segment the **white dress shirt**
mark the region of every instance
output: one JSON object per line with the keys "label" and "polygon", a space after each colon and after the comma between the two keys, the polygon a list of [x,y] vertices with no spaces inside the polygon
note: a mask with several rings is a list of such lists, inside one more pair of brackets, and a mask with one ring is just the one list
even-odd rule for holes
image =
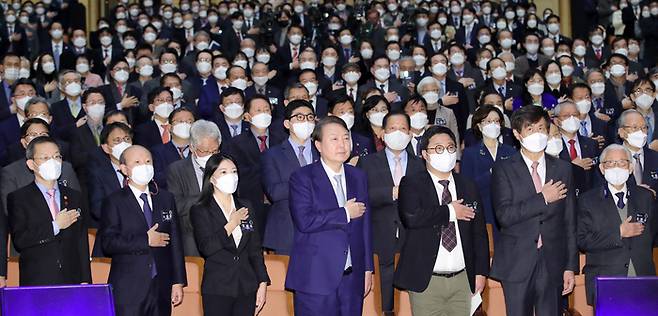
{"label": "white dress shirt", "polygon": [[[542,185],[546,183],[546,164],[545,155],[542,155],[538,161],[537,172],[538,173],[541,180]],[[530,175],[532,175],[532,167],[533,161],[524,155],[522,151],[521,150],[521,155],[528,168]]]}
{"label": "white dress shirt", "polygon": [[131,184],[128,185],[128,186],[136,199],[140,207],[140,209],[143,213],[144,205],[144,201],[140,198],[141,194],[146,193],[149,206],[153,213],[153,208],[152,206],[153,204],[151,196],[149,191],[148,186],[147,186],[145,191],[142,191],[137,188]]}
{"label": "white dress shirt", "polygon": [[[345,210],[347,221],[349,224],[350,220],[350,216],[348,210],[343,206],[346,201],[342,201],[337,193],[338,188],[338,184],[334,178],[337,174],[341,176],[341,183],[343,192],[343,196],[347,200],[346,183],[344,168],[341,164],[341,169],[338,173],[334,171],[321,159],[321,163],[323,168],[327,175],[332,185],[339,206]],[[351,253],[350,247],[348,243],[347,255],[346,262],[344,268],[346,269],[352,266]]]}
{"label": "white dress shirt", "polygon": [[608,184],[608,188],[612,196],[615,203],[615,205],[617,205],[619,201],[619,197],[616,194],[620,192],[624,193],[623,197],[623,201],[624,205],[627,205],[628,203],[627,192],[627,187],[625,183],[623,187],[621,190],[619,190],[615,189],[613,185]]}
{"label": "white dress shirt", "polygon": [[[448,205],[450,216],[449,221],[454,223],[455,227],[457,244],[455,248],[451,251],[446,250],[442,245],[441,240],[438,250],[437,258],[434,265],[433,272],[438,273],[449,273],[461,271],[465,268],[465,263],[460,232],[456,216],[456,213],[452,205]],[[439,183],[439,180],[443,180],[431,173],[430,174],[440,204],[442,203],[441,198],[445,188]],[[448,188],[449,191],[453,200],[457,199],[456,187],[453,175],[451,173],[447,180],[449,181]]]}
{"label": "white dress shirt", "polygon": [[[230,216],[232,212],[236,211],[236,207],[235,202],[232,195],[231,196],[231,209],[227,210],[223,209],[218,199],[213,196],[214,197],[216,202],[220,208],[222,212],[223,215],[227,221],[227,223],[230,219]],[[237,248],[241,240],[243,233],[240,225],[237,225],[231,233],[232,238],[233,237],[236,248]]]}
{"label": "white dress shirt", "polygon": [[[576,150],[577,156],[578,158],[582,158],[582,154],[580,146],[579,141],[577,134],[576,134],[573,139],[575,140],[574,146]],[[570,156],[570,148],[571,146],[569,142],[570,138],[569,138],[563,134],[562,133],[562,138],[566,147],[565,148],[569,154]]]}

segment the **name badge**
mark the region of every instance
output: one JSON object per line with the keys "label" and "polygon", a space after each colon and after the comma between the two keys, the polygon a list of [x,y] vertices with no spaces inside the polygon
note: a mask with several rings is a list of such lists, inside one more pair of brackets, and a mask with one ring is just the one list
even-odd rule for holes
{"label": "name badge", "polygon": [[436,119],[436,125],[442,126],[446,126],[447,122],[442,118],[441,119],[440,117]]}
{"label": "name badge", "polygon": [[64,179],[59,180],[57,181],[59,185],[61,185],[65,187],[68,187],[68,180]]}
{"label": "name badge", "polygon": [[254,230],[254,226],[253,221],[249,218],[246,220],[242,220],[240,224],[241,230],[244,232],[253,232]]}
{"label": "name badge", "polygon": [[162,213],[162,217],[163,221],[168,222],[172,220],[173,216],[173,211],[171,210],[163,210]]}
{"label": "name badge", "polygon": [[658,172],[656,171],[651,171],[650,174],[651,179],[656,180],[658,180]]}
{"label": "name badge", "polygon": [[278,98],[274,97],[269,97],[269,102],[272,104],[278,104]]}
{"label": "name badge", "polygon": [[605,112],[608,116],[614,115],[615,111],[615,109],[613,108],[607,108],[606,107]]}

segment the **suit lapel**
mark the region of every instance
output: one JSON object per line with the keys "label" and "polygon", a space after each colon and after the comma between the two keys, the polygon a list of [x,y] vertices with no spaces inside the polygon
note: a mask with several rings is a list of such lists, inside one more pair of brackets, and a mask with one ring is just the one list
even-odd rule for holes
{"label": "suit lapel", "polygon": [[512,169],[516,176],[515,178],[520,182],[520,188],[524,188],[528,191],[533,191],[531,192],[536,193],[534,188],[534,183],[532,179],[532,175],[531,175],[525,162],[522,157],[520,152],[513,157],[514,161],[514,165]]}
{"label": "suit lapel", "polygon": [[297,167],[300,167],[300,163],[295,154],[295,152],[290,143],[287,139],[282,142],[282,149],[283,153],[287,158],[290,162],[294,163]]}
{"label": "suit lapel", "polygon": [[133,194],[131,189],[127,186],[122,189],[124,197],[128,204],[128,208],[133,210],[132,212],[138,219],[143,225],[145,227],[149,230],[148,224],[145,219],[143,210],[140,206],[138,202]]}
{"label": "suit lapel", "polygon": [[185,159],[188,159],[188,163],[185,164],[185,171],[183,174],[185,178],[186,178],[188,182],[190,187],[194,189],[192,193],[196,194],[200,193],[200,190],[196,176],[196,171],[193,169],[195,168],[192,156],[189,156],[189,157]]}
{"label": "suit lapel", "polygon": [[[46,200],[38,187],[35,182],[32,182],[31,189],[32,187],[33,192],[33,196],[37,198],[38,199],[37,203],[39,207],[37,208],[45,211],[43,211],[39,212],[39,216],[43,216],[45,221],[46,220],[51,221],[53,220],[52,215],[50,212],[50,208],[47,201]],[[60,200],[62,195],[60,191]]]}
{"label": "suit lapel", "polygon": [[[390,166],[389,166],[385,150],[376,153],[380,165],[378,169],[385,173],[383,174],[381,180],[386,181],[386,185],[394,185],[394,181],[391,173]],[[409,167],[409,163],[407,163],[407,171]]]}
{"label": "suit lapel", "polygon": [[[546,173],[544,183],[546,183],[552,180],[556,181],[560,181],[559,177],[558,179],[559,174],[557,174],[554,159],[558,159],[545,154],[546,169]],[[534,183],[533,186],[534,188]]]}

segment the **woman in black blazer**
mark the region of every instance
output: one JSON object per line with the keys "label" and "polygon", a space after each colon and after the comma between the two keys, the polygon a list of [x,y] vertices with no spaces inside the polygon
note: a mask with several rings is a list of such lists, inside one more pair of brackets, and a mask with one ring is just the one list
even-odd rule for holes
{"label": "woman in black blazer", "polygon": [[202,191],[198,203],[191,208],[191,220],[197,245],[200,253],[205,260],[204,270],[201,290],[205,315],[254,315],[254,311],[259,312],[265,304],[267,287],[269,280],[262,253],[259,235],[253,225],[252,216],[248,201],[238,198],[235,193],[238,182],[238,174],[235,160],[224,154],[214,154],[207,162],[204,173]]}

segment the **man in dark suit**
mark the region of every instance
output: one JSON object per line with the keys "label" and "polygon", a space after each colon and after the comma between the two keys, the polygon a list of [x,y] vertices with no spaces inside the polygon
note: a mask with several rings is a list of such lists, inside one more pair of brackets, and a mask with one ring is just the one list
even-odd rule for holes
{"label": "man in dark suit", "polygon": [[355,115],[354,104],[351,98],[347,95],[338,93],[333,96],[329,104],[329,115],[340,117],[346,124],[349,130],[352,143],[352,148],[349,163],[354,166],[360,158],[364,157],[372,153],[376,152],[374,145],[371,139],[370,139],[352,130],[355,123]]}
{"label": "man in dark suit", "polygon": [[479,24],[476,19],[476,13],[472,7],[467,6],[462,9],[462,26],[456,30],[455,39],[458,43],[468,49],[471,49],[477,45],[478,45],[478,41],[477,37],[479,28]]}
{"label": "man in dark suit", "polygon": [[65,98],[60,101],[53,104],[52,107],[53,127],[56,128],[63,139],[70,142],[74,131],[77,127],[81,126],[85,123],[85,119],[86,114],[82,106],[81,91],[82,93],[81,77],[79,73],[71,70],[63,71],[59,76],[60,79],[59,86],[61,93]]}
{"label": "man in dark suit", "polygon": [[69,45],[63,41],[64,30],[61,21],[55,21],[50,24],[48,34],[40,44],[41,49],[41,53],[47,53],[53,56],[55,67],[55,71],[61,72],[64,66],[71,67],[76,65],[71,63],[74,58],[73,51]]}
{"label": "man in dark suit", "polygon": [[595,174],[595,163],[594,159],[598,156],[599,151],[597,142],[587,136],[583,136],[578,133],[581,126],[577,106],[571,101],[565,101],[555,106],[553,112],[555,116],[554,122],[559,128],[563,144],[559,157],[565,161],[570,162],[575,166],[572,166],[574,185],[576,197],[579,193],[585,192],[592,188]]}
{"label": "man in dark suit", "polygon": [[562,307],[562,295],[569,294],[573,290],[575,282],[574,274],[578,269],[578,251],[576,241],[576,210],[574,189],[570,164],[554,157],[544,154],[547,141],[550,119],[547,112],[538,107],[523,107],[514,113],[512,120],[513,135],[523,144],[520,153],[495,164],[492,175],[492,195],[495,214],[500,226],[500,236],[496,242],[492,267],[490,276],[502,283],[508,315],[530,315],[534,311],[536,315],[557,315]]}
{"label": "man in dark suit", "polygon": [[320,119],[326,117],[328,112],[328,101],[323,97],[319,95],[319,86],[315,70],[309,69],[305,69],[300,72],[298,78],[299,83],[303,85],[306,89],[308,93],[309,97],[309,102],[314,106],[316,115]]}
{"label": "man in dark suit", "polygon": [[447,127],[433,126],[426,131],[421,142],[421,150],[427,168],[403,178],[399,188],[399,206],[401,217],[407,231],[407,239],[404,244],[395,277],[396,286],[410,291],[413,312],[423,315],[433,313],[451,315],[469,315],[471,296],[482,292],[489,272],[489,243],[478,190],[474,182],[453,172],[457,157],[457,147],[454,134]]}
{"label": "man in dark suit", "polygon": [[[443,106],[450,108],[455,114],[456,119],[460,136],[464,135],[469,114],[469,103],[472,93],[467,93],[467,89],[462,82],[471,84],[475,84],[474,80],[467,78],[458,79],[453,71],[448,71],[448,58],[443,54],[436,54],[431,57],[431,66],[432,77],[439,82],[439,99],[438,103]],[[427,110],[428,121],[434,123],[436,117],[437,109]],[[469,66],[464,66],[464,69],[468,67],[472,71],[474,70]],[[480,75],[477,70],[474,75]],[[468,72],[464,70],[464,74]]]}
{"label": "man in dark suit", "polygon": [[[586,81],[592,92],[591,96],[592,102],[592,110],[597,117],[608,122],[610,129],[617,118],[618,118],[622,111],[621,101],[617,96],[613,84],[608,80],[606,78],[603,71],[594,69],[596,70],[590,70],[586,75]],[[606,137],[610,137],[609,142],[613,142],[617,136],[613,135],[612,129]]]}
{"label": "man in dark suit", "polygon": [[604,36],[605,30],[598,26],[594,26],[589,32],[589,45],[587,45],[585,56],[585,63],[588,68],[599,68],[603,62],[607,60],[611,56],[612,52],[610,48],[606,43]]}
{"label": "man in dark suit", "polygon": [[[390,72],[390,63],[389,58],[383,55],[374,58],[370,71],[374,77],[374,79],[361,86],[359,89],[359,94],[362,95],[367,90],[374,87],[380,89],[384,95],[391,104],[392,111],[400,110],[408,98],[409,96],[409,90],[400,83]],[[357,108],[357,112],[360,112],[361,108]]]}
{"label": "man in dark suit", "polygon": [[271,83],[269,78],[270,70],[267,64],[256,62],[251,69],[251,76],[254,84],[250,86],[244,91],[246,100],[250,100],[255,95],[259,94],[267,97],[269,102],[272,106],[272,117],[277,120],[283,119],[284,113],[284,97],[282,91]]}
{"label": "man in dark suit", "polygon": [[595,110],[592,110],[591,88],[587,84],[581,83],[574,83],[571,87],[570,98],[575,104],[579,113],[580,125],[578,134],[582,136],[589,137],[596,141],[599,149],[614,141],[614,137],[610,136],[608,130],[608,122],[602,120],[595,115]]}
{"label": "man in dark suit", "polygon": [[212,121],[218,126],[226,145],[231,143],[233,138],[245,132],[249,129],[249,123],[244,121],[244,102],[245,100],[243,91],[234,87],[225,88],[221,96],[221,102],[219,105],[220,112],[216,112]]}
{"label": "man in dark suit", "polygon": [[395,254],[399,252],[404,242],[405,232],[398,213],[398,196],[400,181],[407,174],[415,174],[424,170],[421,160],[414,156],[407,153],[406,148],[411,139],[410,120],[405,113],[388,113],[383,120],[383,127],[385,131],[384,141],[387,145],[385,150],[363,157],[358,160],[357,166],[366,172],[368,179],[368,191],[372,209],[373,252],[379,256],[382,303],[382,310],[391,313],[394,309],[394,295],[393,278],[395,269],[394,264]]}
{"label": "man in dark suit", "polygon": [[321,154],[321,162],[317,162],[297,170],[290,178],[290,197],[291,213],[294,224],[294,240],[286,280],[286,288],[294,290],[294,306],[296,315],[361,315],[363,307],[363,299],[370,291],[372,286],[373,256],[371,246],[371,213],[368,200],[367,177],[363,171],[344,163],[350,155],[349,133],[344,121],[336,117],[328,117],[318,122],[313,133],[314,145]]}
{"label": "man in dark suit", "polygon": [[636,36],[636,32],[639,27],[639,22],[642,17],[641,15],[642,9],[642,4],[638,1],[629,1],[628,5],[622,9],[622,22],[625,26],[623,34],[624,38],[631,38]]}
{"label": "man in dark suit", "polygon": [[212,120],[217,110],[217,106],[221,100],[221,93],[230,86],[227,77],[230,66],[228,59],[222,55],[217,55],[213,57],[213,76],[209,82],[201,88],[196,111],[199,118],[208,120]]}
{"label": "man in dark suit", "polygon": [[[96,61],[100,61],[100,63],[94,65],[91,72],[99,74],[106,74],[108,69],[110,70],[113,68],[112,61],[122,58],[123,54],[123,49],[118,40],[112,40],[113,35],[111,29],[107,27],[98,28],[97,35],[100,40],[100,46],[93,52],[92,59]],[[94,43],[92,38],[92,48]]]}
{"label": "man in dark suit", "polygon": [[4,12],[5,16],[4,23],[0,24],[0,48],[2,52],[11,52],[23,56],[27,54],[27,40],[26,31],[17,21],[17,15],[16,11],[11,8]]}
{"label": "man in dark suit", "polygon": [[520,95],[521,90],[512,80],[506,80],[507,74],[504,61],[499,58],[492,58],[487,65],[487,72],[490,78],[484,81],[484,85],[478,88],[479,92],[477,95],[480,96],[487,95],[491,93],[496,93],[500,95],[503,100],[506,100]]}
{"label": "man in dark suit", "polygon": [[634,158],[632,163],[634,168],[633,177],[634,183],[650,187],[653,191],[658,191],[658,153],[647,146],[647,133],[648,129],[643,115],[636,110],[630,109],[621,114],[619,121],[618,135],[623,142],[623,146],[629,150]]}
{"label": "man in dark suit", "polygon": [[19,78],[19,74],[21,65],[20,56],[10,52],[9,52],[4,55],[2,63],[3,72],[2,81],[0,81],[0,120],[4,120],[12,116],[13,112],[17,112],[17,110],[12,109],[12,97],[13,95],[12,90],[15,83]]}
{"label": "man in dark suit", "polygon": [[312,105],[304,100],[290,101],[286,107],[286,118],[283,124],[290,134],[287,140],[275,146],[271,146],[261,157],[261,164],[262,182],[267,198],[272,204],[267,218],[263,241],[263,247],[274,250],[278,254],[289,254],[292,246],[294,229],[289,206],[289,179],[292,173],[301,167],[317,161],[318,153],[311,144],[310,136],[315,124],[315,116]]}
{"label": "man in dark suit", "polygon": [[605,148],[601,155],[599,167],[607,182],[579,196],[578,229],[578,245],[586,254],[586,263],[584,270],[588,305],[594,305],[596,293],[594,281],[597,276],[656,276],[653,258],[653,242],[656,232],[656,220],[653,193],[645,188],[637,186],[628,178],[633,172],[632,156],[629,150],[618,144],[612,144]]}
{"label": "man in dark suit", "polygon": [[20,285],[23,286],[91,283],[91,277],[87,231],[84,221],[83,197],[80,193],[65,186],[59,186],[57,179],[61,176],[62,161],[58,146],[51,137],[39,137],[29,143],[26,153],[28,168],[34,172],[34,182],[11,193],[7,197],[8,216],[13,245],[20,254]]}
{"label": "man in dark suit", "polygon": [[140,106],[139,101],[142,96],[142,91],[138,88],[127,84],[129,69],[127,61],[123,58],[116,58],[109,65],[110,83],[100,87],[102,89],[106,103],[106,112],[116,109],[124,111],[126,114],[130,123],[134,126],[136,126],[145,121],[145,113],[140,112]]}
{"label": "man in dark suit", "polygon": [[117,315],[170,315],[172,306],[183,302],[183,288],[186,284],[186,275],[182,242],[180,236],[177,212],[173,194],[160,189],[155,193],[150,192],[149,184],[153,176],[152,156],[147,149],[137,144],[126,149],[121,155],[121,172],[129,178],[127,186],[111,195],[104,201],[100,230],[103,252],[113,259],[108,281],[113,287],[113,293]]}
{"label": "man in dark suit", "polygon": [[245,38],[246,34],[242,32],[242,27],[244,23],[244,18],[242,12],[235,12],[229,16],[227,16],[227,20],[224,24],[222,28],[222,37],[221,46],[223,51],[225,55],[228,59],[233,60],[233,59],[239,51],[240,47],[240,42]]}
{"label": "man in dark suit", "polygon": [[212,155],[219,152],[222,139],[220,132],[216,125],[209,121],[203,120],[199,120],[194,123],[190,129],[190,146],[187,158],[171,163],[166,172],[168,191],[174,195],[179,217],[180,227],[184,253],[187,256],[200,256],[194,236],[190,217],[190,209],[197,202],[199,198],[203,181],[203,172],[206,163]]}
{"label": "man in dark suit", "polygon": [[90,153],[100,145],[100,136],[103,126],[103,118],[106,106],[102,90],[96,87],[86,89],[82,96],[82,109],[85,114],[85,123],[73,130],[70,143],[72,152],[76,154],[71,157],[72,163],[83,184],[83,187],[87,188],[87,163]]}
{"label": "man in dark suit", "polygon": [[170,141],[164,144],[155,145],[152,150],[153,154],[155,173],[154,179],[158,186],[167,190],[167,169],[169,165],[176,161],[187,158],[190,154],[190,129],[195,120],[194,114],[188,107],[180,107],[172,112],[168,118],[168,123],[171,127],[170,131]]}
{"label": "man in dark suit", "polygon": [[542,66],[550,59],[544,55],[539,53],[538,51],[541,39],[538,34],[534,33],[529,33],[524,36],[523,40],[524,40],[523,46],[525,50],[526,54],[523,55],[515,59],[514,75],[519,78],[523,78],[528,70],[537,68]]}
{"label": "man in dark suit", "polygon": [[[36,96],[35,84],[30,79],[18,79],[11,88],[8,94],[11,95],[8,106],[12,108],[15,113],[0,121],[0,152],[6,152],[6,151],[10,145],[20,138],[20,128],[26,119],[25,108],[29,101]],[[6,111],[10,111],[8,107]]]}
{"label": "man in dark suit", "polygon": [[245,105],[245,121],[249,123],[250,128],[234,138],[228,149],[229,153],[233,155],[237,163],[241,181],[239,183],[238,191],[241,197],[249,200],[253,208],[256,226],[259,230],[259,235],[263,236],[268,211],[271,204],[269,201],[264,201],[264,191],[261,179],[261,167],[260,160],[266,150],[272,146],[278,145],[288,138],[284,131],[276,128],[271,128],[272,116],[272,106],[264,95],[254,95]]}
{"label": "man in dark suit", "polygon": [[298,25],[291,25],[287,31],[287,37],[283,45],[277,49],[274,57],[273,64],[275,64],[277,69],[277,77],[281,79],[279,87],[285,87],[287,81],[293,72],[300,70],[300,56],[303,50],[302,40],[303,36],[303,29]]}
{"label": "man in dark suit", "polygon": [[168,120],[169,116],[174,111],[173,99],[173,95],[170,89],[163,87],[157,87],[148,94],[148,105],[149,111],[153,113],[153,119],[140,125],[135,128],[135,143],[150,149],[157,145],[166,144],[171,140],[171,125]]}

